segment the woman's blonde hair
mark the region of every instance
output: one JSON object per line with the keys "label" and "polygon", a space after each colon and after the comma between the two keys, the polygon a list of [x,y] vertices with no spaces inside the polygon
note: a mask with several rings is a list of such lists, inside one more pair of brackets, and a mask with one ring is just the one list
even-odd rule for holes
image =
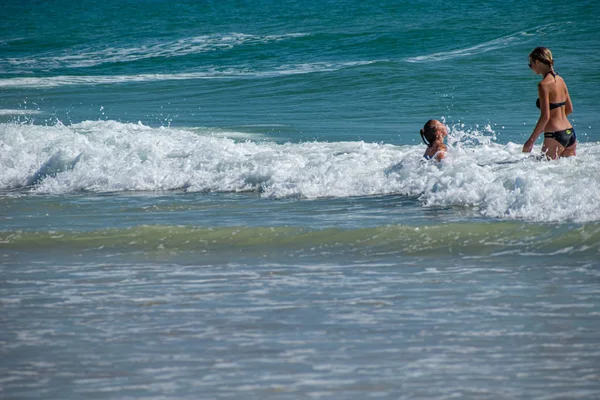
{"label": "woman's blonde hair", "polygon": [[553,68],[554,62],[551,51],[548,48],[544,47],[536,47],[529,55],[529,57],[532,61],[535,60],[539,61]]}

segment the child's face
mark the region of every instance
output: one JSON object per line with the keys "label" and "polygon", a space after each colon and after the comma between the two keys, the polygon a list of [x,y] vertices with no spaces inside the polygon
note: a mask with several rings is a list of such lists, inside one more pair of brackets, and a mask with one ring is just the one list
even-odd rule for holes
{"label": "child's face", "polygon": [[438,129],[438,133],[441,133],[442,137],[446,137],[448,134],[447,127],[443,124],[440,123],[438,126],[437,131]]}

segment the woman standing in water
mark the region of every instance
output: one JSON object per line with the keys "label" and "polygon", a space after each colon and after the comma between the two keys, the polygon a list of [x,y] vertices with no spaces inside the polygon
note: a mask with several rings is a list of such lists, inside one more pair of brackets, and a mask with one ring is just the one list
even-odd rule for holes
{"label": "woman standing in water", "polygon": [[536,104],[540,111],[540,117],[530,137],[523,146],[523,152],[531,152],[537,138],[544,132],[544,141],[542,147],[542,152],[548,159],[555,159],[559,157],[575,156],[577,142],[575,132],[567,117],[574,111],[565,81],[553,69],[554,62],[551,51],[544,47],[537,47],[529,55],[529,66],[535,73],[544,76],[538,86],[538,99]]}

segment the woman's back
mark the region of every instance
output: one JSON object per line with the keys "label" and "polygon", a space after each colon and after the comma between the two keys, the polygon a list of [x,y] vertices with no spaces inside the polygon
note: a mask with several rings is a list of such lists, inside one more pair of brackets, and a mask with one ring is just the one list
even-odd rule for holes
{"label": "woman's back", "polygon": [[[545,129],[549,131],[560,130],[565,129],[571,126],[570,122],[568,121],[567,116],[573,111],[566,84],[563,78],[556,74],[548,73],[544,79],[540,83],[540,95],[543,96],[546,92],[549,111],[549,119],[546,125]],[[544,104],[543,99],[540,99],[540,104]]]}

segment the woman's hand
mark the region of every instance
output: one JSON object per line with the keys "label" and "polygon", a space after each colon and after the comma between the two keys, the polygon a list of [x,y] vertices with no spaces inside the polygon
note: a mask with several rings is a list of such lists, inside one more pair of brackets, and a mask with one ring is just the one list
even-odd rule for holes
{"label": "woman's hand", "polygon": [[527,140],[523,146],[522,152],[525,153],[530,153],[532,150],[535,143],[535,141],[530,138],[530,139]]}

